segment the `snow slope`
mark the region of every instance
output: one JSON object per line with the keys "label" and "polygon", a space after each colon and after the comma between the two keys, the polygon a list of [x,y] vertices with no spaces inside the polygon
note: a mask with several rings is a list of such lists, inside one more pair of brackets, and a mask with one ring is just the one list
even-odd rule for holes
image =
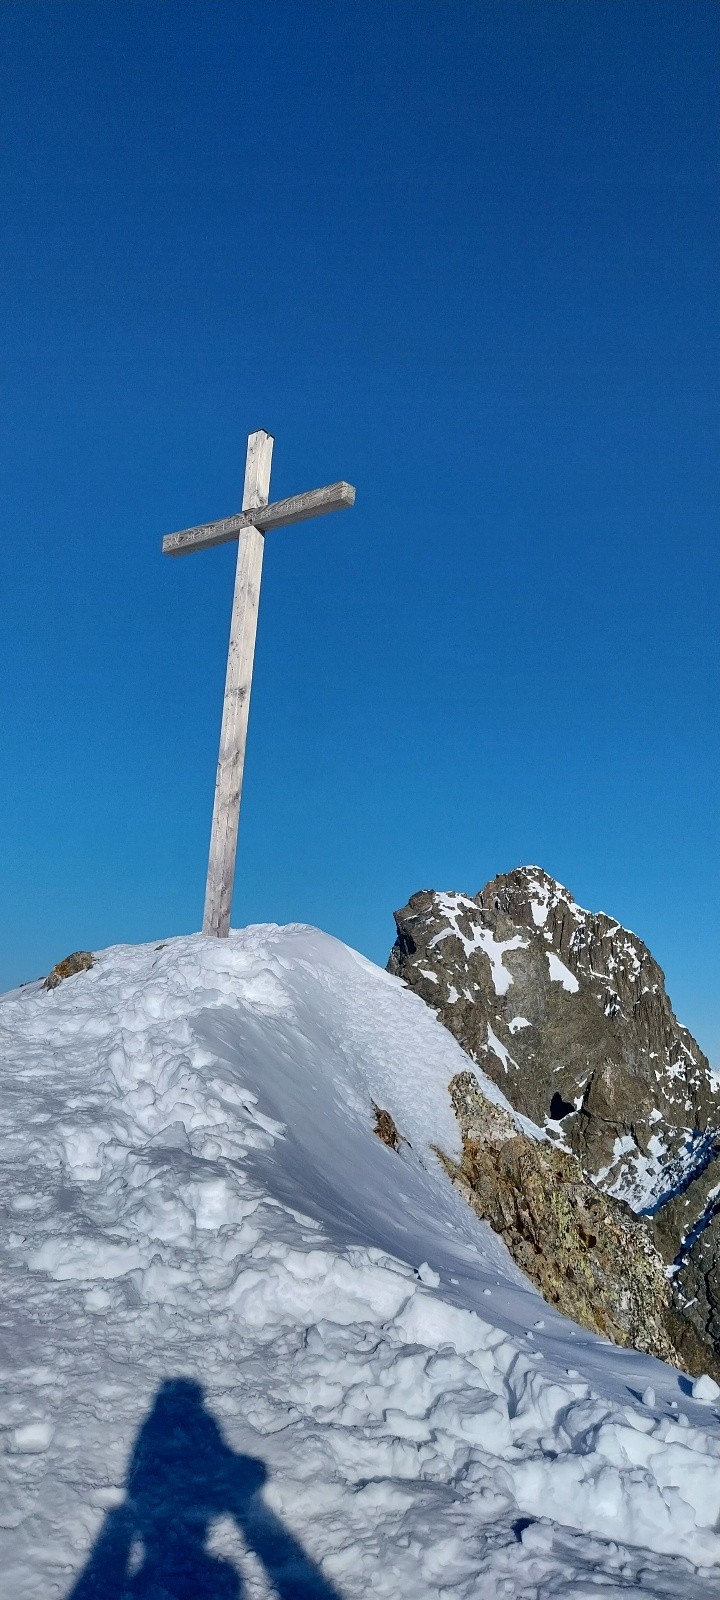
{"label": "snow slope", "polygon": [[[244,929],[223,943],[196,937],[102,952],[93,968],[48,993],[35,984],[0,1001],[2,1259],[0,1444],[4,1485],[0,1503],[4,1600],[176,1597],[180,1600],[355,1600],[369,1595],[396,1600],[552,1600],[635,1595],[716,1600],[720,1559],[720,1415],[711,1384],[695,1389],[671,1368],[588,1335],[550,1310],[451,1186],[431,1146],[458,1149],[446,1083],[471,1063],[418,996],[338,942],[304,926]],[[374,1137],[372,1101],[389,1110],[409,1143],[395,1153]]]}

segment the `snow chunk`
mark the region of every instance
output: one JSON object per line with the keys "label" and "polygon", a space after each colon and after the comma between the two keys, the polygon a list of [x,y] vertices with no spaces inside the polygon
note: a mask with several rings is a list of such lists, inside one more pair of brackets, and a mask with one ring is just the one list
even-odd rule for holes
{"label": "snow chunk", "polygon": [[38,1454],[43,1453],[48,1449],[54,1434],[54,1430],[51,1424],[43,1421],[35,1421],[15,1428],[11,1436],[11,1452],[19,1454]]}
{"label": "snow chunk", "polygon": [[692,1394],[694,1399],[706,1404],[715,1403],[720,1397],[720,1387],[716,1381],[707,1374],[703,1374],[694,1380],[692,1384]]}
{"label": "snow chunk", "polygon": [[84,1280],[117,1278],[146,1263],[146,1255],[136,1242],[124,1241],[115,1243],[101,1237],[72,1240],[56,1237],[47,1239],[40,1247],[28,1256],[27,1263],[31,1271],[42,1272],[59,1281],[76,1279]]}

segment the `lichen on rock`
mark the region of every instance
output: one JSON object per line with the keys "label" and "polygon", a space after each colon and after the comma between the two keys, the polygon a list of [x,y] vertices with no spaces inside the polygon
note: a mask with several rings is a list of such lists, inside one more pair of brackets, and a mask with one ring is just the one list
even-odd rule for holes
{"label": "lichen on rock", "polygon": [[73,953],[53,967],[45,980],[45,985],[46,990],[52,990],[67,978],[88,970],[94,966],[94,959],[92,953],[87,951],[78,951]]}
{"label": "lichen on rock", "polygon": [[[665,1264],[664,1323],[689,1370],[720,1366],[720,1082],[693,1036],[678,1022],[667,994],[662,971],[644,942],[609,915],[584,910],[565,887],[534,865],[497,876],[473,897],[459,892],[419,891],[396,916],[397,936],[387,967],[426,1001],[484,1075],[494,1081],[514,1110],[544,1130],[560,1157],[571,1151],[584,1184],[647,1219],[644,1228]],[[574,1214],[592,1235],[580,1212],[593,1210],[592,1195],[570,1207],[568,1184],[558,1178],[555,1223],[559,1236]],[[583,1282],[591,1291],[582,1250],[570,1267],[580,1302]],[[488,1134],[485,1126],[481,1167],[487,1167]],[[532,1184],[532,1162],[524,1177]],[[622,1212],[612,1211],[617,1229]],[[617,1320],[611,1301],[606,1313]]]}
{"label": "lichen on rock", "polygon": [[390,1148],[397,1152],[403,1144],[409,1143],[399,1131],[391,1114],[373,1102],[373,1108],[375,1115],[375,1123],[374,1132],[379,1139]]}
{"label": "lichen on rock", "polygon": [[[545,1299],[577,1323],[622,1345],[633,1347],[679,1367],[688,1365],[688,1351],[680,1352],[673,1336],[674,1320],[669,1285],[646,1223],[634,1217],[628,1206],[601,1193],[585,1177],[575,1156],[521,1131],[510,1114],[486,1098],[472,1072],[466,1070],[451,1081],[450,1093],[462,1136],[462,1153],[459,1162],[438,1151],[449,1175],[476,1212],[501,1236],[514,1260],[537,1286]],[[695,1354],[696,1371],[707,1370],[707,1349]]]}

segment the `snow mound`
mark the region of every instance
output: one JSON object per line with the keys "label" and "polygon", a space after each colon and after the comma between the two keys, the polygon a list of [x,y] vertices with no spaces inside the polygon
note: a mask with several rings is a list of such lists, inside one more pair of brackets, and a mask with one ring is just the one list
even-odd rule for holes
{"label": "snow mound", "polygon": [[[713,1398],[655,1360],[609,1346],[545,1307],[497,1239],[455,1193],[432,1147],[459,1149],[447,1086],[457,1071],[474,1070],[490,1099],[503,1100],[418,997],[353,951],[311,928],[248,928],[222,943],[197,937],[101,952],[92,968],[48,993],[33,986],[0,1002],[3,1257],[0,1427],[6,1482],[0,1513],[5,1599],[178,1596],[178,1600],[352,1600],[370,1594],[395,1600],[475,1600],[476,1596],[580,1600],[594,1593],[715,1599],[720,1551],[720,1419]],[[405,1141],[396,1153],[374,1136],[374,1105],[389,1110]]]}

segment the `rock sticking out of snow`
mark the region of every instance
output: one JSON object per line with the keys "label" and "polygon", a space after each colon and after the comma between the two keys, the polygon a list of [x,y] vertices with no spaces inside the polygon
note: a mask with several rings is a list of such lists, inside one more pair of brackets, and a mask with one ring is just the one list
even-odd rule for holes
{"label": "rock sticking out of snow", "polygon": [[[640,939],[608,915],[583,910],[563,886],[536,867],[525,867],[496,877],[473,897],[459,893],[420,891],[395,916],[398,933],[388,966],[431,1005],[460,1043],[501,1086],[517,1109],[543,1127],[556,1093],[569,1105],[562,1132],[585,1168],[608,1191],[640,1211],[650,1207],[686,1182],[712,1151],[702,1147],[702,1135],[720,1129],[719,1087],[699,1046],[673,1015],[660,967]],[[513,1058],[512,1082],[505,1082],[508,1055]]]}
{"label": "rock sticking out of snow", "polygon": [[674,1345],[689,1368],[720,1376],[720,1083],[696,1042],[674,1016],[661,969],[641,940],[608,915],[583,910],[564,887],[537,867],[524,867],[495,878],[474,896],[421,890],[395,916],[398,935],[387,965],[432,1007],[471,1057],[501,1088],[517,1110],[573,1151],[591,1184],[649,1218],[654,1242],[670,1272]]}

